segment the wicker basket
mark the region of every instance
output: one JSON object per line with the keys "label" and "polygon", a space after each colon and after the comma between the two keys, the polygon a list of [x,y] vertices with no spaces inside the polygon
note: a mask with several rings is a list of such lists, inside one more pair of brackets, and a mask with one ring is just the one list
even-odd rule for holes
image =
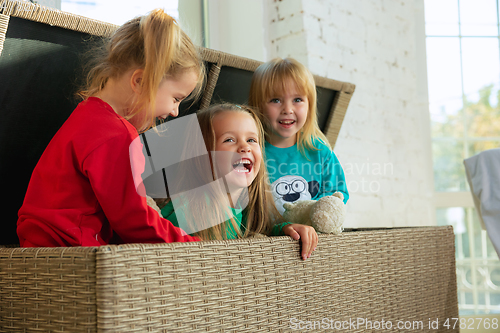
{"label": "wicker basket", "polygon": [[[0,332],[168,332],[177,331],[230,332],[283,332],[315,325],[316,329],[344,326],[346,332],[392,331],[379,329],[383,319],[386,328],[407,332],[417,331],[458,332],[442,326],[446,318],[458,318],[455,264],[454,235],[451,227],[425,227],[349,232],[338,235],[321,235],[317,249],[309,260],[302,261],[299,256],[299,244],[287,237],[265,238],[213,242],[160,244],[155,245],[135,244],[94,248],[72,248],[0,249]],[[429,323],[439,319],[439,330],[429,330]]]}

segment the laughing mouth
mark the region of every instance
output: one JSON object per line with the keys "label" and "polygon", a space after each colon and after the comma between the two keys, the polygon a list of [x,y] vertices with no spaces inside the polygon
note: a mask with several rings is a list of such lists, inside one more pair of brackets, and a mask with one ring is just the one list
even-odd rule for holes
{"label": "laughing mouth", "polygon": [[244,158],[242,159],[237,161],[232,164],[233,168],[236,172],[243,173],[248,173],[252,170],[253,166],[253,162],[246,158]]}
{"label": "laughing mouth", "polygon": [[280,124],[285,125],[291,125],[295,123],[297,121],[293,120],[283,120],[279,121]]}

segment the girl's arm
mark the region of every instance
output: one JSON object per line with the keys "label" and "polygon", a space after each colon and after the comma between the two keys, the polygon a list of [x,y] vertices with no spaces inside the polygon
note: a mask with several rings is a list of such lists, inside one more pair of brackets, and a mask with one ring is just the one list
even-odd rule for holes
{"label": "girl's arm", "polygon": [[289,222],[282,222],[274,225],[271,232],[271,236],[289,236],[296,240],[301,240],[301,247],[302,245],[301,254],[303,261],[310,257],[313,251],[315,250],[318,243],[318,237],[316,232],[313,227],[305,225],[297,224],[293,224]]}
{"label": "girl's arm", "polygon": [[284,225],[283,230],[284,234],[296,240],[300,239],[301,243],[301,255],[304,261],[305,260],[310,257],[313,251],[315,250],[318,243],[318,236],[316,232],[313,227],[305,225],[299,224],[289,224],[285,226]]}
{"label": "girl's arm", "polygon": [[132,174],[129,155],[129,148],[130,140],[124,136],[117,136],[102,144],[90,154],[83,162],[82,168],[91,183],[93,190],[112,229],[124,243],[142,243],[177,242],[200,241],[197,237],[188,236],[182,229],[176,227],[166,219],[161,218],[155,210],[147,205],[147,199],[137,193]]}
{"label": "girl's arm", "polygon": [[290,222],[281,222],[283,223],[278,223],[274,224],[271,230],[271,236],[284,236],[285,234],[283,230],[285,226],[293,224]]}

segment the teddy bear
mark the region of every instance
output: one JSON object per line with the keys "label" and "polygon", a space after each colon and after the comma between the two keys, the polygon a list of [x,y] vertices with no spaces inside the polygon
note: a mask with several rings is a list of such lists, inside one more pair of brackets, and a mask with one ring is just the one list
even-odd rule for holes
{"label": "teddy bear", "polygon": [[326,233],[340,234],[342,231],[346,213],[345,205],[343,201],[344,198],[342,192],[336,192],[332,195],[323,197],[318,200],[303,200],[292,203],[285,203],[283,206],[285,210],[283,217],[286,221],[299,224],[311,225],[317,232]]}

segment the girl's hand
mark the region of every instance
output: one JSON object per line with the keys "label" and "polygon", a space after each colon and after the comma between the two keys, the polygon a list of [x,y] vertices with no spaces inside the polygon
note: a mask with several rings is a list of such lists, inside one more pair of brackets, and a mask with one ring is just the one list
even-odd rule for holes
{"label": "girl's hand", "polygon": [[313,227],[305,225],[299,224],[293,224],[289,225],[286,225],[283,229],[284,234],[296,240],[301,239],[302,249],[302,253],[301,253],[303,260],[305,260],[310,257],[312,253],[316,248],[318,241],[318,236],[316,232]]}

